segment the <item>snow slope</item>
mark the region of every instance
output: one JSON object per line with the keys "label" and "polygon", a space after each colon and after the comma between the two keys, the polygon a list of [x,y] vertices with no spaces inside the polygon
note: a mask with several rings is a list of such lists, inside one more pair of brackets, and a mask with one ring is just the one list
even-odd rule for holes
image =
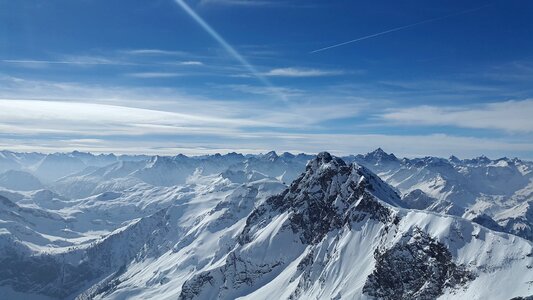
{"label": "snow slope", "polygon": [[24,191],[35,190],[40,189],[44,187],[38,178],[27,172],[16,170],[8,170],[0,175],[0,186],[8,189],[15,190]]}
{"label": "snow slope", "polygon": [[524,213],[524,206],[528,206],[533,199],[533,163],[516,159],[502,158],[494,160],[481,156],[477,158],[461,160],[453,156],[448,159],[432,157],[409,159],[398,159],[392,154],[387,154],[381,148],[367,154],[349,157],[350,161],[356,161],[372,170],[401,193],[406,206],[416,209],[421,209],[464,217],[473,220],[484,219],[489,222],[495,221],[500,226],[492,228],[532,239],[531,230],[533,226],[533,220],[530,215]]}
{"label": "snow slope", "polygon": [[[528,162],[507,159],[511,164],[487,160],[429,159],[401,160],[380,150],[371,155],[347,158],[366,162],[350,164],[325,152],[315,156],[270,153],[254,156],[235,154],[195,157],[142,157],[127,160],[114,156],[105,156],[111,164],[96,165],[88,155],[78,153],[73,156],[85,165],[83,169],[47,185],[47,189],[31,191],[0,190],[0,291],[12,299],[352,299],[508,299],[533,294],[533,243],[519,236],[529,237],[532,211],[526,182],[510,186],[494,183],[490,188],[468,183],[476,178],[487,184],[496,180],[491,176],[529,176],[532,169]],[[403,185],[392,186],[385,182],[402,178],[404,172],[420,181],[411,188]],[[484,213],[453,215],[454,209],[438,209],[436,203]],[[466,178],[462,185],[450,190],[452,175]],[[439,177],[444,179],[442,188],[432,188],[426,181]],[[473,198],[459,198],[459,191],[467,191]],[[477,195],[481,189],[498,195]],[[371,169],[380,170],[381,178]],[[284,182],[294,179],[287,187]],[[409,195],[400,195],[409,189]],[[482,203],[491,203],[484,209]]]}

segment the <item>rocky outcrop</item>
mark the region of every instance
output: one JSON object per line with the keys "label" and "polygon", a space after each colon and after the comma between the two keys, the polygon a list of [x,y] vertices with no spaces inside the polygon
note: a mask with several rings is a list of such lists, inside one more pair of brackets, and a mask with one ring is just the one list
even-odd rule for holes
{"label": "rocky outcrop", "polygon": [[318,242],[330,231],[336,228],[340,228],[352,221],[360,221],[367,217],[386,222],[392,217],[390,211],[377,201],[375,195],[387,195],[386,201],[392,204],[402,203],[399,196],[387,185],[365,168],[356,164],[348,165],[341,159],[333,157],[328,153],[323,152],[309,162],[304,173],[290,185],[290,187],[281,194],[270,198],[261,206],[256,209],[250,216],[239,240],[242,245],[251,240],[250,232],[253,228],[261,225],[277,214],[286,212],[290,214],[290,226],[294,233],[299,234],[302,242],[306,244],[313,244]]}
{"label": "rocky outcrop", "polygon": [[376,266],[374,272],[368,277],[363,289],[364,293],[377,299],[435,299],[443,293],[444,289],[459,287],[474,279],[474,274],[464,267],[453,262],[451,254],[444,244],[437,241],[419,229],[415,229],[414,233],[403,236],[402,241],[391,248],[383,251],[378,249],[375,253]]}

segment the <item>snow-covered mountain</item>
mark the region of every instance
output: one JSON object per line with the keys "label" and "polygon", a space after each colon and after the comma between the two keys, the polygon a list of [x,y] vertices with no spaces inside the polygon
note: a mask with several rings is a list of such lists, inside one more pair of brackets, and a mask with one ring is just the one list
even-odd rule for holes
{"label": "snow-covered mountain", "polygon": [[415,209],[421,209],[460,216],[476,221],[496,223],[492,228],[521,236],[532,240],[533,234],[533,219],[528,211],[532,204],[533,198],[533,162],[516,159],[503,158],[492,160],[484,156],[472,159],[461,160],[453,156],[448,159],[432,157],[409,159],[398,159],[392,154],[387,154],[381,148],[365,155],[350,156],[349,160],[354,161],[369,168],[400,192],[406,206]]}
{"label": "snow-covered mountain", "polygon": [[[365,168],[358,165],[348,165],[326,153],[320,153],[317,158],[309,163],[305,172],[282,193],[268,199],[251,213],[241,233],[237,236],[238,242],[227,256],[185,282],[179,299],[233,299],[237,298],[264,299],[366,298],[393,299],[431,299],[439,297],[503,297],[512,295],[500,292],[499,288],[512,286],[518,290],[517,295],[530,293],[528,283],[502,282],[503,278],[512,278],[512,272],[531,275],[531,243],[516,237],[497,234],[466,220],[407,210],[400,208],[400,199],[391,188]],[[482,249],[507,252],[506,248],[517,254],[507,262],[483,253]],[[506,245],[497,250],[495,245]]]}
{"label": "snow-covered mountain", "polygon": [[69,175],[59,179],[50,185],[56,190],[66,196],[74,198],[88,197],[106,191],[119,191],[142,183],[157,186],[165,186],[186,185],[189,179],[199,175],[205,176],[227,172],[228,177],[233,172],[235,176],[241,172],[245,174],[256,174],[255,176],[275,178],[282,182],[290,182],[304,169],[307,162],[313,156],[302,154],[294,156],[286,153],[280,156],[274,152],[270,152],[264,155],[249,156],[233,153],[222,155],[218,154],[209,156],[189,157],[182,155],[172,157],[160,156],[154,156],[144,160],[133,161],[129,160],[121,160],[103,167],[89,167],[80,172]]}
{"label": "snow-covered mountain", "polygon": [[7,189],[14,190],[24,191],[41,189],[43,186],[39,179],[33,175],[27,172],[15,170],[12,169],[0,174],[0,187],[3,187]]}
{"label": "snow-covered mountain", "polygon": [[[0,294],[7,299],[376,299],[506,299],[533,294],[533,243],[528,240],[531,228],[531,163],[515,159],[494,161],[483,158],[471,160],[425,158],[401,160],[379,149],[367,155],[347,157],[354,165],[325,153],[315,156],[268,153],[264,155],[231,154],[196,157],[129,157],[107,156],[98,163],[85,154],[70,155],[83,163],[83,168],[35,190],[0,189]],[[17,169],[31,172],[45,157],[27,163],[15,153]],[[508,185],[499,183],[497,176],[515,176]]]}

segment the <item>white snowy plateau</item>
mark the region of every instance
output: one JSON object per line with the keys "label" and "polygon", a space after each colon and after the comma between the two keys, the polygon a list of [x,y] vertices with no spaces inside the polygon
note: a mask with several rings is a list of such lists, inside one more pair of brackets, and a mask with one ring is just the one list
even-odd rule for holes
{"label": "white snowy plateau", "polygon": [[533,162],[512,158],[489,159],[483,156],[471,159],[425,157],[403,160],[378,149],[368,154],[336,158],[325,152],[314,155],[269,152],[261,155],[226,154],[189,157],[183,155],[167,156],[96,155],[80,152],[47,154],[0,151],[0,299],[478,299],[533,299]]}

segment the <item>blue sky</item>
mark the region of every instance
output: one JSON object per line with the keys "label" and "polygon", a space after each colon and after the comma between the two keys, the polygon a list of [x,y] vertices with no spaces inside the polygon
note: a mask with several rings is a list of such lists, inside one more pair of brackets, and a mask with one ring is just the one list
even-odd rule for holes
{"label": "blue sky", "polygon": [[[255,153],[273,150],[311,153],[326,150],[339,155],[366,152],[379,147],[402,156],[428,155],[469,157],[484,154],[490,157],[511,156],[533,158],[533,2],[524,0],[496,1],[408,1],[156,0],[152,1],[126,0],[0,0],[0,148],[24,151],[67,151],[76,149],[97,152],[169,154],[198,154],[233,151]],[[353,40],[357,41],[317,52],[313,51]]]}

